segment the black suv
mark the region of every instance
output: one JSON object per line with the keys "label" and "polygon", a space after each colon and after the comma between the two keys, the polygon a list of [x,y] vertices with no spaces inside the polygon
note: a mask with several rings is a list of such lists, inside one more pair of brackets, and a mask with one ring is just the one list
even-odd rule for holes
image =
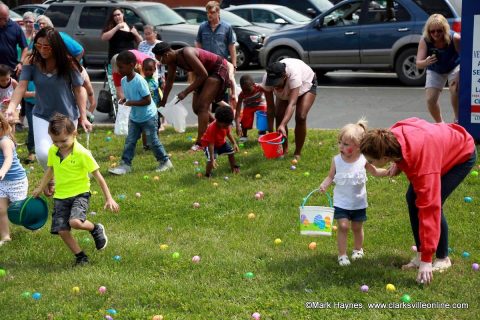
{"label": "black suv", "polygon": [[100,39],[105,24],[112,11],[117,8],[123,9],[125,21],[130,25],[134,25],[139,31],[143,31],[143,25],[152,25],[161,36],[163,40],[169,42],[173,48],[179,48],[187,46],[193,46],[199,27],[187,23],[184,19],[164,4],[151,2],[101,1],[66,1],[49,1],[49,6],[45,13],[52,21],[56,29],[68,33],[85,48],[84,65],[89,66],[102,66],[107,62],[108,42]]}

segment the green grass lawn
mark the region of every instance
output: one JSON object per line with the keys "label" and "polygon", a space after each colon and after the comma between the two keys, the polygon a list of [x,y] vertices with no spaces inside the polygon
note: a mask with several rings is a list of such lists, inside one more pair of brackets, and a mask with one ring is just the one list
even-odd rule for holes
{"label": "green grass lawn", "polygon": [[[97,128],[91,136],[90,147],[121,210],[117,215],[103,210],[104,200],[99,186],[92,180],[92,193],[89,220],[104,223],[110,243],[104,251],[97,252],[88,232],[78,231],[73,232],[91,261],[89,266],[73,268],[74,258],[60,238],[49,233],[50,221],[39,231],[31,232],[19,226],[11,226],[13,241],[0,248],[0,265],[7,273],[0,280],[0,319],[104,319],[108,309],[116,309],[115,319],[151,319],[155,315],[163,315],[165,319],[251,319],[252,313],[257,312],[265,319],[478,319],[480,272],[472,271],[472,263],[480,261],[479,232],[479,211],[480,177],[470,175],[445,204],[453,267],[443,274],[435,274],[433,283],[425,288],[416,284],[414,271],[401,271],[399,267],[412,257],[411,247],[414,243],[404,197],[408,182],[403,175],[394,179],[369,177],[367,186],[369,201],[368,220],[365,224],[365,258],[343,269],[337,265],[336,237],[317,237],[301,236],[299,230],[299,206],[303,198],[318,186],[328,172],[332,156],[337,153],[336,131],[309,131],[302,158],[295,170],[290,170],[291,154],[284,159],[266,160],[258,143],[251,138],[236,156],[242,172],[235,176],[230,173],[227,157],[221,157],[212,179],[197,177],[195,160],[202,172],[206,171],[204,154],[187,152],[196,129],[190,128],[182,135],[169,130],[161,134],[161,139],[171,156],[175,170],[159,174],[153,172],[157,165],[152,153],[138,146],[132,173],[122,177],[112,176],[106,171],[113,162],[118,162],[123,148],[124,137],[117,137]],[[439,303],[468,303],[469,309],[368,309],[368,303],[400,303],[403,294],[411,295],[412,302]],[[36,163],[29,170],[30,191],[37,184],[43,172]],[[330,303],[330,309],[309,309],[305,305],[312,301]],[[309,205],[326,205],[326,197],[316,194],[309,199]],[[333,303],[358,303],[363,309],[343,310]],[[41,292],[41,300],[23,296],[25,292]],[[264,200],[254,200],[256,191],[264,191]],[[385,287],[390,282],[397,290],[389,293]],[[199,264],[190,261],[195,254],[202,258]],[[307,249],[311,241],[318,242],[315,250]],[[18,150],[22,158],[26,157],[25,145]],[[473,203],[464,203],[464,196],[472,196]],[[360,286],[369,285],[368,293],[360,292]],[[97,293],[100,286],[108,288],[104,295]],[[462,258],[463,251],[471,253],[469,258]],[[255,213],[255,219],[247,219],[248,213]],[[251,271],[255,277],[249,279],[244,276]],[[79,293],[72,293],[72,287],[80,287]],[[85,134],[78,138],[85,146]],[[171,257],[174,252],[179,252],[179,259]],[[283,241],[278,246],[273,241],[278,238]],[[25,137],[23,132],[17,139],[22,142]],[[194,202],[201,203],[199,208],[192,207]],[[163,244],[169,245],[165,251],[159,247]],[[353,245],[349,236],[349,253]]]}

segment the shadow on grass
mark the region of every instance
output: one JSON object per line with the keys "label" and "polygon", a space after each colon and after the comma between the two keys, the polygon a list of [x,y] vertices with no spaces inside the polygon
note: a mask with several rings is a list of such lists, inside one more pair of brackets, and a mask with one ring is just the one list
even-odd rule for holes
{"label": "shadow on grass", "polygon": [[416,271],[402,271],[400,266],[406,262],[404,257],[393,255],[382,255],[370,257],[366,256],[364,259],[353,262],[349,267],[340,267],[337,263],[337,256],[329,254],[320,253],[305,258],[285,260],[280,263],[273,263],[268,265],[268,270],[278,276],[288,277],[291,280],[283,286],[283,290],[305,292],[319,290],[325,290],[326,288],[359,286],[365,284],[383,287],[388,283],[402,283],[404,287],[419,287],[415,280]]}

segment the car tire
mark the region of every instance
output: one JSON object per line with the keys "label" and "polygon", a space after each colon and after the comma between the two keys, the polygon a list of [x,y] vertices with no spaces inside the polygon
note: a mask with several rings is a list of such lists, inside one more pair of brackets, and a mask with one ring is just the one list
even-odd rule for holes
{"label": "car tire", "polygon": [[188,72],[183,69],[179,67],[177,67],[176,70],[176,79],[180,81],[186,81],[188,77]]}
{"label": "car tire", "polygon": [[250,65],[251,59],[250,54],[245,46],[242,45],[241,44],[237,50],[237,68],[240,69],[246,69]]}
{"label": "car tire", "polygon": [[294,51],[290,49],[287,49],[283,48],[285,49],[280,49],[273,52],[270,57],[268,61],[268,65],[273,64],[271,63],[277,62],[286,58],[294,58],[299,59],[299,58],[298,54]]}
{"label": "car tire", "polygon": [[417,48],[408,48],[400,53],[397,58],[395,64],[395,71],[400,81],[404,84],[410,86],[420,86],[425,84],[426,74],[426,69],[418,69],[416,66],[416,62]]}

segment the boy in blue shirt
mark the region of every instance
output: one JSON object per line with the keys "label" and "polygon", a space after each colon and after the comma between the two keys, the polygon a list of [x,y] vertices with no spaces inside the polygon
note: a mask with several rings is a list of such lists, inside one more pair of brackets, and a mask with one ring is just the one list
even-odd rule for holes
{"label": "boy in blue shirt", "polygon": [[136,143],[140,139],[142,131],[146,133],[147,139],[147,144],[153,152],[159,164],[156,172],[162,172],[174,168],[163,146],[158,137],[158,121],[157,108],[151,96],[149,87],[146,81],[140,75],[135,72],[136,58],[132,52],[128,51],[123,51],[118,55],[116,60],[119,73],[123,76],[121,83],[125,98],[118,102],[132,107],[131,109],[128,127],[128,132],[122,157],[122,162],[120,166],[109,169],[109,172],[116,175],[123,175],[131,171],[131,166],[135,151]]}

